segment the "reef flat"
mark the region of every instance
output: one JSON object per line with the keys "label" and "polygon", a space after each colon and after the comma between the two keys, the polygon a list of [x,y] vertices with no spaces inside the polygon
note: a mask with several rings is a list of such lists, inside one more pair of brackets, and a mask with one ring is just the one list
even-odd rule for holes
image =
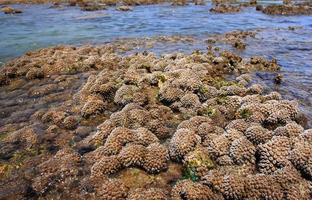
{"label": "reef flat", "polygon": [[[59,46],[30,52],[5,64],[1,69],[0,87],[1,99],[1,139],[0,143],[1,169],[0,195],[4,199],[180,199],[311,199],[311,158],[312,152],[311,129],[306,129],[306,123],[296,101],[284,100],[278,92],[267,92],[262,85],[252,83],[254,71],[278,71],[280,67],[275,59],[269,60],[259,57],[243,58],[229,51],[216,51],[212,49],[205,52],[195,51],[191,54],[175,53],[158,56],[151,52],[119,54],[119,45],[109,44],[100,46]],[[236,32],[226,34],[225,39],[238,35],[242,38],[252,34],[248,32]]]}

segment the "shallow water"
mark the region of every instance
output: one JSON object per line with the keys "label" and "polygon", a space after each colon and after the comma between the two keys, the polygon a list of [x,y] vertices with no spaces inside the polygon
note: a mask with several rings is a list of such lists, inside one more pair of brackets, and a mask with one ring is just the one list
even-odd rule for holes
{"label": "shallow water", "polygon": [[[84,12],[75,7],[64,7],[64,9],[53,9],[48,5],[17,5],[13,6],[23,10],[23,14],[15,15],[6,15],[0,12],[0,65],[9,59],[21,55],[27,51],[63,43],[76,45],[89,43],[94,44],[109,42],[119,38],[134,38],[168,35],[191,35],[200,41],[204,41],[210,34],[218,34],[236,30],[250,30],[259,29],[260,31],[254,39],[248,39],[248,45],[245,51],[235,51],[244,56],[260,55],[271,58],[275,56],[281,66],[285,81],[279,86],[272,84],[273,74],[258,74],[259,80],[264,82],[272,89],[280,91],[287,99],[298,98],[306,113],[312,118],[312,68],[312,16],[268,16],[254,10],[256,8],[245,8],[241,13],[227,14],[213,14],[208,11],[213,5],[176,7],[166,4],[161,5],[141,6],[136,7],[130,12],[121,12],[111,8],[107,10],[94,12]],[[157,51],[161,52],[170,52],[174,50],[191,51],[195,48],[206,49],[207,44],[200,42],[192,44],[173,45],[169,48],[161,45]],[[300,28],[289,31],[288,26],[299,26]],[[262,1],[262,3],[280,3],[280,1]]]}

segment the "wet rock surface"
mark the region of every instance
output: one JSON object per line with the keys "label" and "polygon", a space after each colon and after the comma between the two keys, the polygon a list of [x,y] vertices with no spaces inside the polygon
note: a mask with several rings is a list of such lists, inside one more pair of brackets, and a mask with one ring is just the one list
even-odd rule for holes
{"label": "wet rock surface", "polygon": [[7,6],[3,7],[2,6],[1,10],[3,13],[8,14],[17,14],[22,13],[22,11],[18,9],[17,9]]}
{"label": "wet rock surface", "polygon": [[310,6],[296,5],[272,5],[265,7],[262,11],[263,13],[273,15],[312,15],[312,9]]}
{"label": "wet rock surface", "polygon": [[229,5],[227,4],[219,4],[221,5],[217,5],[217,6],[210,9],[210,12],[219,13],[233,13],[240,12],[241,9],[240,6]]}
{"label": "wet rock surface", "polygon": [[[136,41],[98,46],[57,46],[28,53],[5,64],[1,70],[0,103],[1,107],[0,134],[0,193],[4,199],[203,199],[291,199],[311,199],[311,147],[310,129],[307,129],[296,101],[284,100],[278,92],[266,92],[265,86],[252,83],[252,71],[279,71],[279,66],[275,60],[269,60],[259,57],[243,58],[229,51],[214,51],[213,48],[205,52],[195,51],[191,54],[175,53],[159,55],[146,51],[137,53],[119,54],[151,40],[143,42]],[[255,34],[251,32],[233,32],[221,37],[232,44]],[[227,79],[230,74],[231,80]]]}

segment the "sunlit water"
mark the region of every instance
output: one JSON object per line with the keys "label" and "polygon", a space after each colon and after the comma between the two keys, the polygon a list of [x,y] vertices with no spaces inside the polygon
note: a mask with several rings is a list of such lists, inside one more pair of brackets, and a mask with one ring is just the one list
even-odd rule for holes
{"label": "sunlit water", "polygon": [[[116,11],[113,7],[107,10],[92,12],[84,12],[75,7],[64,7],[64,9],[53,9],[48,5],[19,5],[13,6],[23,10],[23,14],[13,15],[6,15],[0,12],[0,65],[9,59],[21,55],[27,51],[58,44],[73,44],[77,45],[86,43],[96,44],[110,42],[118,38],[136,38],[169,35],[191,35],[196,38],[203,40],[212,34],[220,34],[235,30],[261,30],[254,39],[249,39],[246,51],[235,51],[244,56],[260,55],[270,58],[275,57],[281,66],[285,81],[279,86],[272,84],[273,75],[266,73],[258,73],[259,80],[264,81],[271,89],[278,90],[288,99],[298,98],[304,110],[312,120],[312,20],[312,16],[269,16],[256,11],[252,8],[245,8],[241,13],[227,14],[215,14],[208,11],[213,6],[209,3],[205,6],[196,6],[192,5],[181,7],[175,7],[168,4],[135,7],[131,12]],[[191,51],[195,48],[205,49],[208,44],[203,43],[192,46],[188,44],[175,46],[169,51],[176,50]],[[293,30],[288,30],[288,26],[299,26],[300,28]],[[263,1],[267,3],[280,3],[280,1]],[[159,50],[166,51],[166,46],[162,46]]]}

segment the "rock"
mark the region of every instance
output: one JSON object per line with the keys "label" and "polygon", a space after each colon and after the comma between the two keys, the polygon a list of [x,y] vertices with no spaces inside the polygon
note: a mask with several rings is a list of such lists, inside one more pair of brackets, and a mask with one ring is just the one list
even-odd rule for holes
{"label": "rock", "polygon": [[203,0],[193,0],[194,4],[197,5],[205,5],[205,1]]}
{"label": "rock", "polygon": [[15,14],[22,13],[22,11],[21,10],[6,6],[7,7],[4,7],[0,10],[6,14]]}
{"label": "rock", "polygon": [[92,3],[87,3],[85,4],[81,4],[80,6],[82,11],[92,11],[105,10],[106,8],[104,4]]}
{"label": "rock", "polygon": [[283,0],[283,4],[286,5],[288,5],[292,3],[292,0]]}
{"label": "rock", "polygon": [[134,9],[132,7],[128,6],[120,6],[116,8],[116,10],[121,11],[131,11]]}
{"label": "rock", "polygon": [[261,5],[257,5],[256,8],[257,11],[262,11],[263,10],[263,6]]}
{"label": "rock", "polygon": [[44,78],[44,73],[42,69],[40,68],[32,68],[27,72],[26,77],[28,80],[35,79],[39,79]]}
{"label": "rock", "polygon": [[274,79],[274,83],[277,84],[281,84],[283,77],[281,74],[277,74]]}
{"label": "rock", "polygon": [[185,0],[174,0],[172,4],[172,5],[177,6],[183,6],[187,5],[187,1]]}
{"label": "rock", "polygon": [[210,9],[210,12],[219,13],[231,13],[240,12],[241,9],[240,6],[235,6],[223,4],[219,5],[215,7]]}
{"label": "rock", "polygon": [[271,15],[312,15],[312,8],[307,7],[299,5],[300,6],[292,5],[270,5],[268,6],[262,10],[263,13]]}

